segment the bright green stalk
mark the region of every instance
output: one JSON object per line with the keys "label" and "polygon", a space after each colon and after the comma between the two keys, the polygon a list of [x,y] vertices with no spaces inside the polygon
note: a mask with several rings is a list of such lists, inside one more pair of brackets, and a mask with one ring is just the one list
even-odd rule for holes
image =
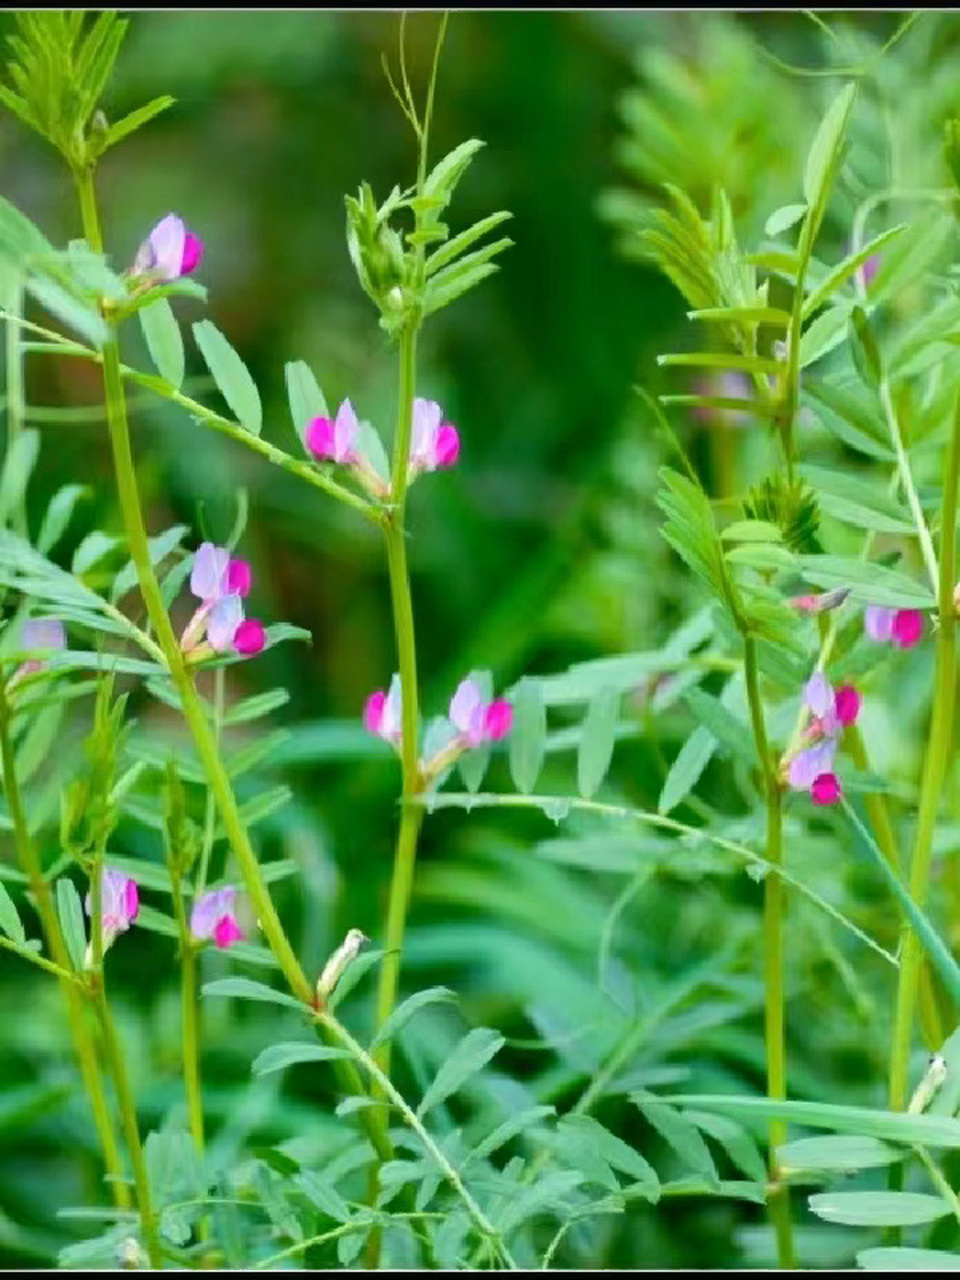
{"label": "bright green stalk", "polygon": [[[23,355],[20,326],[8,321],[6,328],[6,407],[7,433],[6,444],[8,453],[22,432],[24,425],[24,412]],[[22,494],[13,511],[14,530],[23,537],[27,537],[27,528],[25,502]],[[24,295],[22,282],[18,279],[10,293],[10,310],[16,313],[22,312]]]}
{"label": "bright green stalk", "polygon": [[[210,786],[213,791],[248,894],[264,935],[293,993],[306,1004],[312,1004],[314,993],[286,936],[263,879],[213,733],[206,720],[168,616],[150,558],[130,442],[117,339],[113,331],[103,347],[104,386],[108,425],[118,492],[126,536],[150,622],[157,637]],[[91,173],[86,170],[75,173],[85,236],[93,251],[102,253],[102,241]],[[379,1154],[386,1159],[393,1155],[383,1116],[364,1110],[360,1119]],[[348,1066],[342,1073],[345,1091],[356,1094],[364,1092],[358,1071]]]}
{"label": "bright green stalk", "polygon": [[[195,900],[204,892],[207,881],[210,857],[214,840],[216,809],[216,800],[212,788],[207,788],[204,828],[199,867],[194,888]],[[222,726],[224,699],[224,668],[218,667],[215,673],[214,684],[214,734],[218,745]]]}
{"label": "bright green stalk", "polygon": [[[772,1100],[786,1098],[783,969],[783,933],[784,887],[780,877],[767,875],[764,881],[765,1042],[767,1059],[767,1093]],[[776,867],[782,863],[782,816],[780,787],[767,739],[760,693],[756,643],[751,634],[744,636],[744,665],[748,700],[755,742],[762,772],[767,810],[767,860]],[[776,1162],[776,1148],[787,1141],[786,1125],[781,1121],[771,1121],[769,1135],[771,1176],[773,1184],[769,1200],[777,1241],[778,1265],[780,1269],[793,1268],[794,1262],[789,1187],[780,1180]]]}
{"label": "bright green stalk", "polygon": [[[15,762],[10,733],[10,710],[3,685],[0,680],[0,756],[3,766],[3,787],[14,830],[14,839],[18,860],[29,881],[49,948],[59,969],[69,972],[73,968],[63,939],[49,884],[44,876],[28,827],[16,775]],[[61,985],[82,1080],[90,1101],[93,1118],[100,1138],[105,1165],[114,1199],[120,1209],[130,1208],[129,1190],[123,1179],[123,1169],[112,1120],[106,1098],[97,1051],[86,1019],[81,995],[73,983],[61,979]]]}
{"label": "bright green stalk", "polygon": [[174,913],[179,935],[181,974],[183,1056],[184,1083],[191,1131],[198,1154],[202,1156],[204,1148],[204,1130],[199,1062],[198,1008],[196,974],[197,954],[189,929],[175,852],[170,849],[168,853]]}
{"label": "bright green stalk", "polygon": [[[933,837],[938,803],[951,752],[956,680],[955,608],[953,601],[958,493],[960,478],[960,399],[958,395],[944,478],[939,575],[939,619],[933,711],[925,757],[909,882],[909,894],[918,907],[923,907],[928,893]],[[912,1024],[922,950],[915,932],[905,925],[896,1004],[890,1069],[889,1110],[902,1110],[907,1101],[907,1076]]]}
{"label": "bright green stalk", "polygon": [[157,1232],[157,1224],[151,1207],[149,1187],[133,1097],[127,1076],[123,1057],[107,1002],[103,981],[102,970],[98,970],[92,990],[94,1005],[100,1025],[106,1055],[113,1079],[133,1172],[144,1242],[152,1269],[162,1269],[162,1254]]}

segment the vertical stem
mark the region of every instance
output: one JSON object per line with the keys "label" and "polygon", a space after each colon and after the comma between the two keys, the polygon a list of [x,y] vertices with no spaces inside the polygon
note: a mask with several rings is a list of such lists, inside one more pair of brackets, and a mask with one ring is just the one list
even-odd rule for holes
{"label": "vertical stem", "polygon": [[[960,476],[960,398],[958,394],[944,478],[939,576],[939,617],[933,709],[923,771],[909,881],[910,896],[922,908],[928,892],[933,837],[937,808],[951,750],[956,683],[955,613],[953,599],[958,491]],[[896,1001],[889,1084],[889,1109],[901,1111],[906,1104],[908,1066],[912,1024],[922,950],[914,931],[905,925]]]}
{"label": "vertical stem", "polygon": [[[0,755],[3,767],[3,788],[14,829],[14,840],[19,863],[28,878],[51,955],[61,968],[69,970],[73,967],[63,939],[49,884],[45,878],[28,828],[15,769],[15,762],[10,734],[10,710],[3,685],[0,680]],[[67,1008],[70,1027],[80,1071],[102,1147],[105,1165],[115,1203],[122,1209],[130,1208],[129,1190],[123,1178],[123,1168],[106,1096],[94,1039],[86,1020],[82,997],[73,984],[61,980],[60,986]]]}
{"label": "vertical stem", "polygon": [[183,1073],[191,1131],[198,1154],[202,1156],[204,1148],[204,1132],[199,1061],[198,1012],[196,976],[197,954],[190,933],[184,903],[179,871],[175,863],[175,851],[168,851],[174,913],[180,941],[183,1051]]}
{"label": "vertical stem", "polygon": [[[214,836],[216,809],[216,799],[212,788],[208,787],[207,792],[204,829],[199,868],[195,886],[195,899],[202,895],[206,884]],[[224,700],[224,669],[220,667],[215,671],[214,682],[214,735],[218,748],[222,723]]]}
{"label": "vertical stem", "polygon": [[[421,814],[419,808],[409,803],[418,791],[418,696],[414,622],[406,553],[405,508],[415,382],[416,326],[414,322],[401,334],[397,420],[392,468],[392,507],[384,529],[402,694],[402,782],[401,813],[388,905],[385,944],[386,952],[380,971],[377,1005],[377,1025],[382,1027],[393,1008],[398,982],[406,918],[412,887]],[[376,1063],[385,1072],[389,1071],[390,1043],[380,1046]]]}
{"label": "vertical stem", "polygon": [[[780,876],[768,874],[764,880],[765,1039],[767,1059],[767,1093],[772,1100],[786,1098],[783,971],[783,935],[784,887]],[[782,863],[782,817],[780,787],[767,741],[760,690],[755,640],[751,634],[744,634],[744,657],[746,685],[754,737],[763,777],[767,811],[767,860],[776,867]],[[772,1121],[769,1130],[771,1188],[769,1204],[777,1241],[778,1265],[780,1269],[793,1268],[794,1262],[789,1187],[781,1182],[776,1162],[776,1148],[786,1142],[786,1125],[781,1121]]]}
{"label": "vertical stem", "polygon": [[[19,325],[8,319],[6,326],[5,358],[6,370],[6,403],[7,433],[6,444],[8,452],[22,432],[24,424],[24,396],[22,339]],[[25,497],[22,493],[12,513],[14,529],[24,538],[28,533],[26,517]],[[24,293],[22,281],[18,278],[10,292],[9,309],[16,316],[22,316]]]}
{"label": "vertical stem", "polygon": [[[112,331],[102,350],[106,410],[117,488],[126,536],[150,622],[157,637],[208,782],[215,795],[226,831],[261,928],[292,992],[306,1004],[312,1005],[314,992],[286,936],[263,879],[214,736],[206,720],[168,616],[150,558],[131,447],[116,335]],[[75,173],[85,236],[95,252],[103,251],[91,171],[81,170]],[[360,1114],[360,1121],[381,1158],[389,1159],[393,1152],[383,1116],[367,1108]],[[334,1067],[346,1093],[363,1094],[363,1083],[354,1064],[339,1061]]]}
{"label": "vertical stem", "polygon": [[134,1102],[126,1072],[125,1064],[107,1003],[101,971],[96,976],[96,987],[94,993],[94,1005],[99,1020],[106,1054],[113,1078],[133,1171],[144,1242],[152,1269],[162,1269],[162,1254],[157,1233],[157,1226],[151,1207],[149,1189]]}

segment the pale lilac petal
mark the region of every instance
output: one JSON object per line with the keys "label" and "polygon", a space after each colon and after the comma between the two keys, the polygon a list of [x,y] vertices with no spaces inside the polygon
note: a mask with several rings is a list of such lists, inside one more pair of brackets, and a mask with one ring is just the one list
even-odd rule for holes
{"label": "pale lilac petal", "polygon": [[439,403],[418,397],[414,399],[413,412],[410,463],[414,469],[432,470],[435,466],[434,455],[436,438],[440,425],[442,413]]}
{"label": "pale lilac petal", "polygon": [[807,684],[805,690],[805,703],[817,718],[824,718],[834,711],[834,692],[822,671],[816,671]]}
{"label": "pale lilac petal", "polygon": [[333,426],[333,456],[336,461],[341,464],[348,462],[355,446],[359,425],[358,418],[348,398],[339,407]]}
{"label": "pale lilac petal", "polygon": [[206,637],[215,652],[224,652],[231,648],[237,631],[243,619],[243,608],[240,596],[233,594],[223,595],[215,604],[208,615]]}
{"label": "pale lilac petal", "polygon": [[63,625],[59,620],[50,618],[28,620],[23,625],[21,632],[21,647],[26,650],[41,650],[46,649],[58,650],[66,648],[66,640]]}
{"label": "pale lilac petal", "polygon": [[831,771],[837,745],[834,740],[828,738],[795,755],[790,762],[788,772],[788,783],[794,790],[809,790],[817,776]]}
{"label": "pale lilac petal", "polygon": [[165,216],[153,229],[148,236],[149,254],[149,268],[166,281],[173,281],[181,275],[186,239],[186,231],[183,221],[176,215],[172,213]]}
{"label": "pale lilac petal", "polygon": [[402,735],[402,688],[399,674],[394,673],[384,706],[381,720],[380,735],[388,740],[395,741]]}
{"label": "pale lilac petal", "polygon": [[451,700],[449,708],[449,718],[456,728],[464,733],[469,733],[474,722],[478,710],[482,709],[483,705],[482,694],[477,682],[468,677],[461,681]]}
{"label": "pale lilac petal", "polygon": [[221,548],[206,540],[200,547],[195,555],[190,581],[191,592],[203,601],[217,600],[222,593],[224,578],[231,558],[226,548]]}
{"label": "pale lilac petal", "polygon": [[191,913],[190,926],[191,933],[197,940],[208,940],[213,936],[219,922],[223,916],[235,916],[237,890],[235,886],[229,885],[206,893],[195,902]]}
{"label": "pale lilac petal", "polygon": [[864,626],[869,637],[876,642],[888,642],[892,639],[894,623],[897,610],[877,605],[868,605],[865,610],[864,617]]}

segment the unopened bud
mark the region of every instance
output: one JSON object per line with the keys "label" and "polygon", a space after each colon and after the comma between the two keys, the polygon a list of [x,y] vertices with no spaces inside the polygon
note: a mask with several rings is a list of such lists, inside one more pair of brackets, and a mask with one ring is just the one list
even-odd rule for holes
{"label": "unopened bud", "polygon": [[404,298],[403,291],[399,285],[394,285],[388,292],[386,300],[389,307],[394,310],[398,311],[402,310],[404,303]]}
{"label": "unopened bud", "polygon": [[343,942],[327,961],[317,982],[316,991],[317,1008],[322,1008],[334,990],[346,967],[353,961],[363,944],[369,940],[358,928],[352,928],[348,932]]}
{"label": "unopened bud", "polygon": [[120,1244],[117,1251],[118,1262],[123,1269],[140,1269],[144,1264],[146,1260],[137,1240],[131,1236],[124,1239]]}
{"label": "unopened bud", "polygon": [[953,599],[954,611],[960,616],[960,581],[955,586],[953,594]]}
{"label": "unopened bud", "polygon": [[935,1054],[932,1059],[926,1073],[918,1085],[911,1099],[907,1109],[908,1114],[919,1114],[925,1109],[946,1078],[947,1074],[947,1065],[945,1059],[939,1054]]}

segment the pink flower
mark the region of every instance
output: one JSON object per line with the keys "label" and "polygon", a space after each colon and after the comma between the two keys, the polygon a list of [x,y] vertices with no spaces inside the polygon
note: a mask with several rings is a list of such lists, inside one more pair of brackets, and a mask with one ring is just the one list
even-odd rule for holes
{"label": "pink flower", "polygon": [[419,473],[453,466],[458,460],[460,448],[459,436],[456,429],[451,423],[441,423],[442,413],[439,403],[416,397],[413,406],[412,434],[409,464],[409,476],[411,480]]}
{"label": "pink flower", "polygon": [[512,723],[512,705],[502,698],[489,703],[484,703],[480,688],[476,681],[466,677],[460,684],[454,694],[449,707],[449,718],[459,732],[464,745],[474,747],[488,741],[499,741],[509,733]]}
{"label": "pink flower", "polygon": [[223,949],[243,938],[244,934],[237,918],[237,890],[235,886],[230,885],[205,893],[194,903],[190,920],[190,932],[197,941],[213,940],[216,946]]}
{"label": "pink flower", "polygon": [[358,460],[356,445],[359,428],[358,418],[348,398],[340,405],[335,419],[317,416],[308,423],[306,431],[306,445],[318,460],[335,462],[341,465],[350,465]]}
{"label": "pink flower", "polygon": [[[119,933],[125,932],[136,919],[139,909],[139,897],[136,882],[119,871],[104,866],[101,873],[101,909],[102,951],[106,951]],[[89,891],[84,902],[87,915],[92,918],[92,895]]]}
{"label": "pink flower", "polygon": [[805,740],[810,744],[795,754],[789,761],[787,772],[788,783],[793,790],[808,790],[816,803],[821,805],[834,803],[840,794],[839,783],[833,773],[833,765],[839,737],[843,727],[854,723],[859,712],[861,699],[859,693],[851,685],[844,685],[835,693],[822,671],[816,671],[808,682],[804,694],[806,706],[810,714],[810,722],[805,733]]}
{"label": "pink flower", "polygon": [[203,248],[201,239],[187,230],[181,218],[170,212],[154,227],[138,249],[132,268],[133,275],[152,274],[162,281],[169,282],[193,272],[200,264]]}
{"label": "pink flower", "polygon": [[835,774],[827,772],[818,776],[814,781],[811,787],[811,796],[815,804],[822,806],[832,805],[838,801],[842,793],[840,784]]}
{"label": "pink flower", "polygon": [[249,592],[252,580],[251,566],[244,560],[231,557],[229,551],[208,541],[203,543],[196,552],[190,579],[190,591],[202,601],[181,637],[181,647],[185,653],[194,648],[204,636],[212,649],[219,653],[234,649],[245,656],[257,653],[264,647],[265,633],[262,623],[256,618],[244,619],[242,600]]}
{"label": "pink flower", "polygon": [[922,639],[924,628],[924,616],[921,611],[908,609],[897,610],[876,605],[867,605],[864,615],[864,626],[869,637],[876,642],[893,642],[897,647],[905,649],[913,647]]}
{"label": "pink flower", "polygon": [[399,674],[394,674],[388,692],[380,690],[371,694],[366,701],[363,716],[364,728],[395,746],[402,741],[402,694]]}

